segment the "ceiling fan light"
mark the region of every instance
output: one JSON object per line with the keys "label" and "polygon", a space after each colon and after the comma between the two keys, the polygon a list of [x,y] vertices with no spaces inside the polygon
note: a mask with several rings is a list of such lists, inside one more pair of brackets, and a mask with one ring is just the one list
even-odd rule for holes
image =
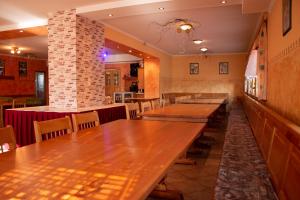
{"label": "ceiling fan light", "polygon": [[11,54],[15,54],[15,50],[14,52],[13,48],[10,52]]}
{"label": "ceiling fan light", "polygon": [[180,29],[184,31],[188,31],[192,29],[192,25],[190,24],[186,24],[188,23],[180,25]]}
{"label": "ceiling fan light", "polygon": [[20,54],[21,52],[21,50],[17,50],[17,54]]}

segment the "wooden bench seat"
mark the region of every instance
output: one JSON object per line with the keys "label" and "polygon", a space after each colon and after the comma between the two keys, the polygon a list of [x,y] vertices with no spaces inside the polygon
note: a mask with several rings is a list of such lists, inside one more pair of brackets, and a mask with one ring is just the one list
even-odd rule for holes
{"label": "wooden bench seat", "polygon": [[264,160],[257,145],[249,124],[241,105],[234,105],[229,116],[227,130],[224,143],[222,159],[220,165],[219,173],[215,190],[215,200],[232,199],[254,200],[259,199],[269,200],[278,199],[272,185],[265,161]]}

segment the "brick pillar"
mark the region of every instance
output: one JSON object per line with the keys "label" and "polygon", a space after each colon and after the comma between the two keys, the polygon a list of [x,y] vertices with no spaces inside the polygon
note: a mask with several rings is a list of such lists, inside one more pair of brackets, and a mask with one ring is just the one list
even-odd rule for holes
{"label": "brick pillar", "polygon": [[104,100],[105,94],[105,86],[104,63],[101,57],[101,53],[104,47],[104,27],[102,24],[84,17],[76,15],[76,9],[61,11],[54,13],[49,17],[48,26],[48,51],[49,73],[49,106],[57,108],[82,108],[92,106],[101,105]]}

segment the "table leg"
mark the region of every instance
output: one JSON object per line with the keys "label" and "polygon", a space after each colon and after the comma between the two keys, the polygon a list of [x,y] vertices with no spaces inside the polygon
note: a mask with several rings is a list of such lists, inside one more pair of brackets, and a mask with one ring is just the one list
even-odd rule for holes
{"label": "table leg", "polygon": [[178,164],[191,165],[195,165],[197,164],[195,160],[189,159],[187,157],[187,151],[185,151],[175,163]]}

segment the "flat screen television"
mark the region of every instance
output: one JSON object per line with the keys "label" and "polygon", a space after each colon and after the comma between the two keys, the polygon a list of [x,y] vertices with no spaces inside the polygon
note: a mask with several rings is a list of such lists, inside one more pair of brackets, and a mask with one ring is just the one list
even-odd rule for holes
{"label": "flat screen television", "polygon": [[138,77],[138,73],[139,63],[133,63],[131,64],[130,65],[130,76],[133,77]]}

